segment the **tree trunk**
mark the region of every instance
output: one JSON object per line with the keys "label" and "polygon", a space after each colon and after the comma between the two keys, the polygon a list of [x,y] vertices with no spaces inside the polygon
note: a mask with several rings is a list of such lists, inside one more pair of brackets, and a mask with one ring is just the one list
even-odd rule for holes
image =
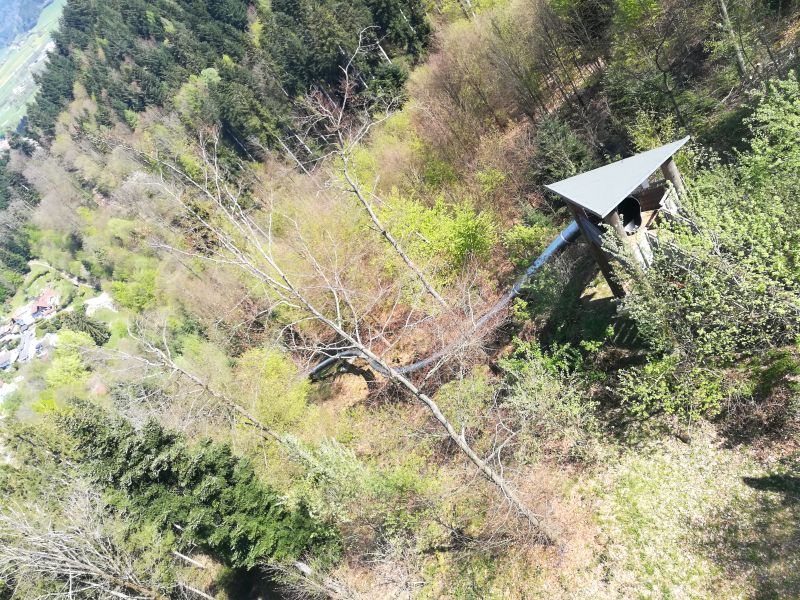
{"label": "tree trunk", "polygon": [[717,0],[719,10],[722,21],[723,27],[733,47],[738,71],[741,78],[745,79],[747,72],[743,51],[737,40],[728,12],[727,7],[726,0]]}
{"label": "tree trunk", "polygon": [[424,393],[412,382],[336,323],[322,314],[300,290],[296,288],[291,280],[275,261],[271,261],[270,266],[276,271],[286,288],[308,312],[355,348],[370,362],[378,367],[390,381],[404,388],[424,404],[435,418],[443,427],[450,438],[478,469],[485,478],[499,488],[503,495],[526,520],[538,531],[541,541],[546,544],[553,544],[557,537],[556,532],[542,521],[542,517],[532,512],[519,497],[510,484],[473,450],[463,435],[459,434],[437,405],[434,400]]}
{"label": "tree trunk", "polygon": [[628,235],[624,229],[623,225],[620,219],[618,211],[615,210],[605,217],[604,221],[613,228],[616,234],[623,244],[629,251],[638,265],[638,266],[642,268],[646,267],[646,262],[638,246],[630,240]]}
{"label": "tree trunk", "polygon": [[666,179],[671,182],[674,187],[676,194],[676,205],[672,207],[667,206],[676,212],[679,207],[678,200],[687,193],[681,176],[673,157],[670,157],[661,167],[662,172]]}
{"label": "tree trunk", "polygon": [[585,213],[568,203],[569,208],[573,214],[574,218],[586,241],[590,252],[594,258],[615,297],[620,298],[625,297],[626,293],[624,289],[615,277],[613,270],[606,254],[603,250],[595,244],[586,228],[585,218]]}
{"label": "tree trunk", "polygon": [[363,347],[364,354],[385,369],[390,380],[404,388],[426,405],[430,412],[446,431],[449,437],[479,470],[484,477],[500,489],[503,494],[519,513],[537,529],[544,544],[553,544],[557,537],[556,532],[542,521],[542,517],[534,513],[528,508],[508,482],[474,451],[464,437],[456,431],[452,424],[441,411],[436,403],[426,394],[421,391],[415,384],[384,361]]}
{"label": "tree trunk", "polygon": [[371,205],[362,192],[360,187],[351,174],[348,167],[348,157],[342,156],[344,163],[344,175],[350,190],[356,197],[364,207],[376,228],[377,227],[381,234],[394,248],[406,264],[415,274],[426,290],[442,307],[447,308],[447,304],[443,298],[430,283],[422,272],[405,252],[400,244],[383,225],[374,211]]}

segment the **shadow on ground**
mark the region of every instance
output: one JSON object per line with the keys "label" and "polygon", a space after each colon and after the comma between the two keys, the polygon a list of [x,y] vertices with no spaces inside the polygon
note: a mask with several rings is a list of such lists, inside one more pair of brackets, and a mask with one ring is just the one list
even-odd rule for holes
{"label": "shadow on ground", "polygon": [[763,475],[742,477],[743,490],[733,502],[721,509],[708,525],[704,546],[711,558],[733,579],[746,583],[747,598],[762,599],[800,598],[800,454],[779,464],[774,472]]}

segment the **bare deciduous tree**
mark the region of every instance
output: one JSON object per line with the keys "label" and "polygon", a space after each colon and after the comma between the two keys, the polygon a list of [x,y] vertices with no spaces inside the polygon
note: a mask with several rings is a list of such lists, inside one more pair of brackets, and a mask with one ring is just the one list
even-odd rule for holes
{"label": "bare deciduous tree", "polygon": [[226,416],[251,428],[262,438],[271,440],[279,444],[290,456],[307,461],[312,460],[306,449],[292,436],[279,432],[265,424],[250,410],[223,390],[219,389],[203,378],[182,365],[171,353],[165,324],[157,328],[150,327],[145,323],[139,321],[134,329],[129,328],[129,336],[137,342],[141,355],[117,349],[111,351],[103,349],[88,351],[101,360],[122,361],[135,364],[143,369],[135,372],[135,377],[139,380],[157,376],[165,376],[164,387],[170,389],[169,381],[178,381],[182,389],[165,395],[165,401],[172,406],[179,395],[196,397],[202,395],[210,398],[213,405],[199,405],[192,401],[194,411],[202,412],[205,420],[217,421],[221,409]]}
{"label": "bare deciduous tree", "polygon": [[[328,357],[343,351],[353,351],[390,382],[405,390],[424,405],[460,450],[534,528],[541,539],[549,542],[555,538],[555,531],[527,506],[507,480],[471,447],[463,431],[459,432],[427,392],[394,366],[389,354],[398,341],[391,336],[393,324],[401,317],[400,330],[413,329],[414,325],[431,319],[413,308],[404,310],[401,305],[408,296],[407,280],[398,276],[386,281],[375,280],[374,289],[360,290],[353,280],[362,276],[360,267],[369,264],[372,256],[342,255],[331,236],[326,254],[319,255],[305,237],[301,225],[289,215],[280,213],[273,202],[243,202],[242,193],[245,186],[240,175],[235,185],[229,181],[217,158],[218,137],[212,136],[200,144],[203,176],[190,176],[175,164],[158,156],[150,156],[149,160],[160,168],[165,175],[162,187],[191,219],[194,226],[205,230],[214,243],[201,250],[162,243],[162,248],[181,255],[228,265],[242,270],[260,283],[271,296],[275,305],[298,315],[290,326],[304,334],[293,338],[294,349]],[[275,236],[275,221],[282,223],[280,240]],[[314,326],[321,326],[313,340],[307,331]]]}
{"label": "bare deciduous tree", "polygon": [[66,500],[65,523],[54,523],[49,510],[37,507],[9,508],[0,514],[0,580],[19,583],[40,580],[51,583],[53,587],[39,597],[70,600],[83,597],[111,597],[126,600],[148,599],[167,600],[181,594],[180,589],[170,590],[151,580],[136,567],[136,557],[111,538],[105,529],[107,521],[100,506],[99,498],[88,488],[73,488],[71,496]]}
{"label": "bare deciduous tree", "polygon": [[379,95],[374,102],[355,101],[354,94],[356,86],[354,64],[358,57],[369,52],[373,46],[365,42],[366,29],[359,32],[358,46],[342,69],[343,75],[340,92],[340,99],[335,100],[321,90],[313,91],[307,103],[306,132],[313,129],[319,132],[327,146],[333,148],[332,153],[338,160],[347,192],[353,195],[363,207],[378,232],[394,249],[408,267],[416,276],[426,290],[443,308],[447,308],[447,303],[420,268],[412,259],[399,242],[380,220],[373,206],[374,192],[369,192],[360,181],[354,168],[354,150],[365,140],[372,128],[390,118],[400,103],[396,97],[383,98]]}

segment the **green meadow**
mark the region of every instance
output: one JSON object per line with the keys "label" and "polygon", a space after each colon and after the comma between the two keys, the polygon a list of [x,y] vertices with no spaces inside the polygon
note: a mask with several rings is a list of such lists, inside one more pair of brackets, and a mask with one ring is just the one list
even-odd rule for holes
{"label": "green meadow", "polygon": [[43,66],[51,32],[57,27],[59,17],[67,0],[55,0],[42,11],[36,26],[31,30],[18,36],[10,46],[0,49],[0,132],[15,127],[26,112],[26,106],[32,99],[37,89],[32,75]]}

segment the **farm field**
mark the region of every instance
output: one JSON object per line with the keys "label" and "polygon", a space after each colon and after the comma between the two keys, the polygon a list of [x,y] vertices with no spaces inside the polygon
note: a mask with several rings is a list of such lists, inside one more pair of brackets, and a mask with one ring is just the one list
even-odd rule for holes
{"label": "farm field", "polygon": [[67,0],[56,0],[44,8],[37,24],[33,29],[17,37],[10,46],[0,49],[0,133],[16,126],[25,113],[26,105],[32,100],[36,87],[32,75],[43,67],[50,41],[50,34],[57,27],[59,17]]}

